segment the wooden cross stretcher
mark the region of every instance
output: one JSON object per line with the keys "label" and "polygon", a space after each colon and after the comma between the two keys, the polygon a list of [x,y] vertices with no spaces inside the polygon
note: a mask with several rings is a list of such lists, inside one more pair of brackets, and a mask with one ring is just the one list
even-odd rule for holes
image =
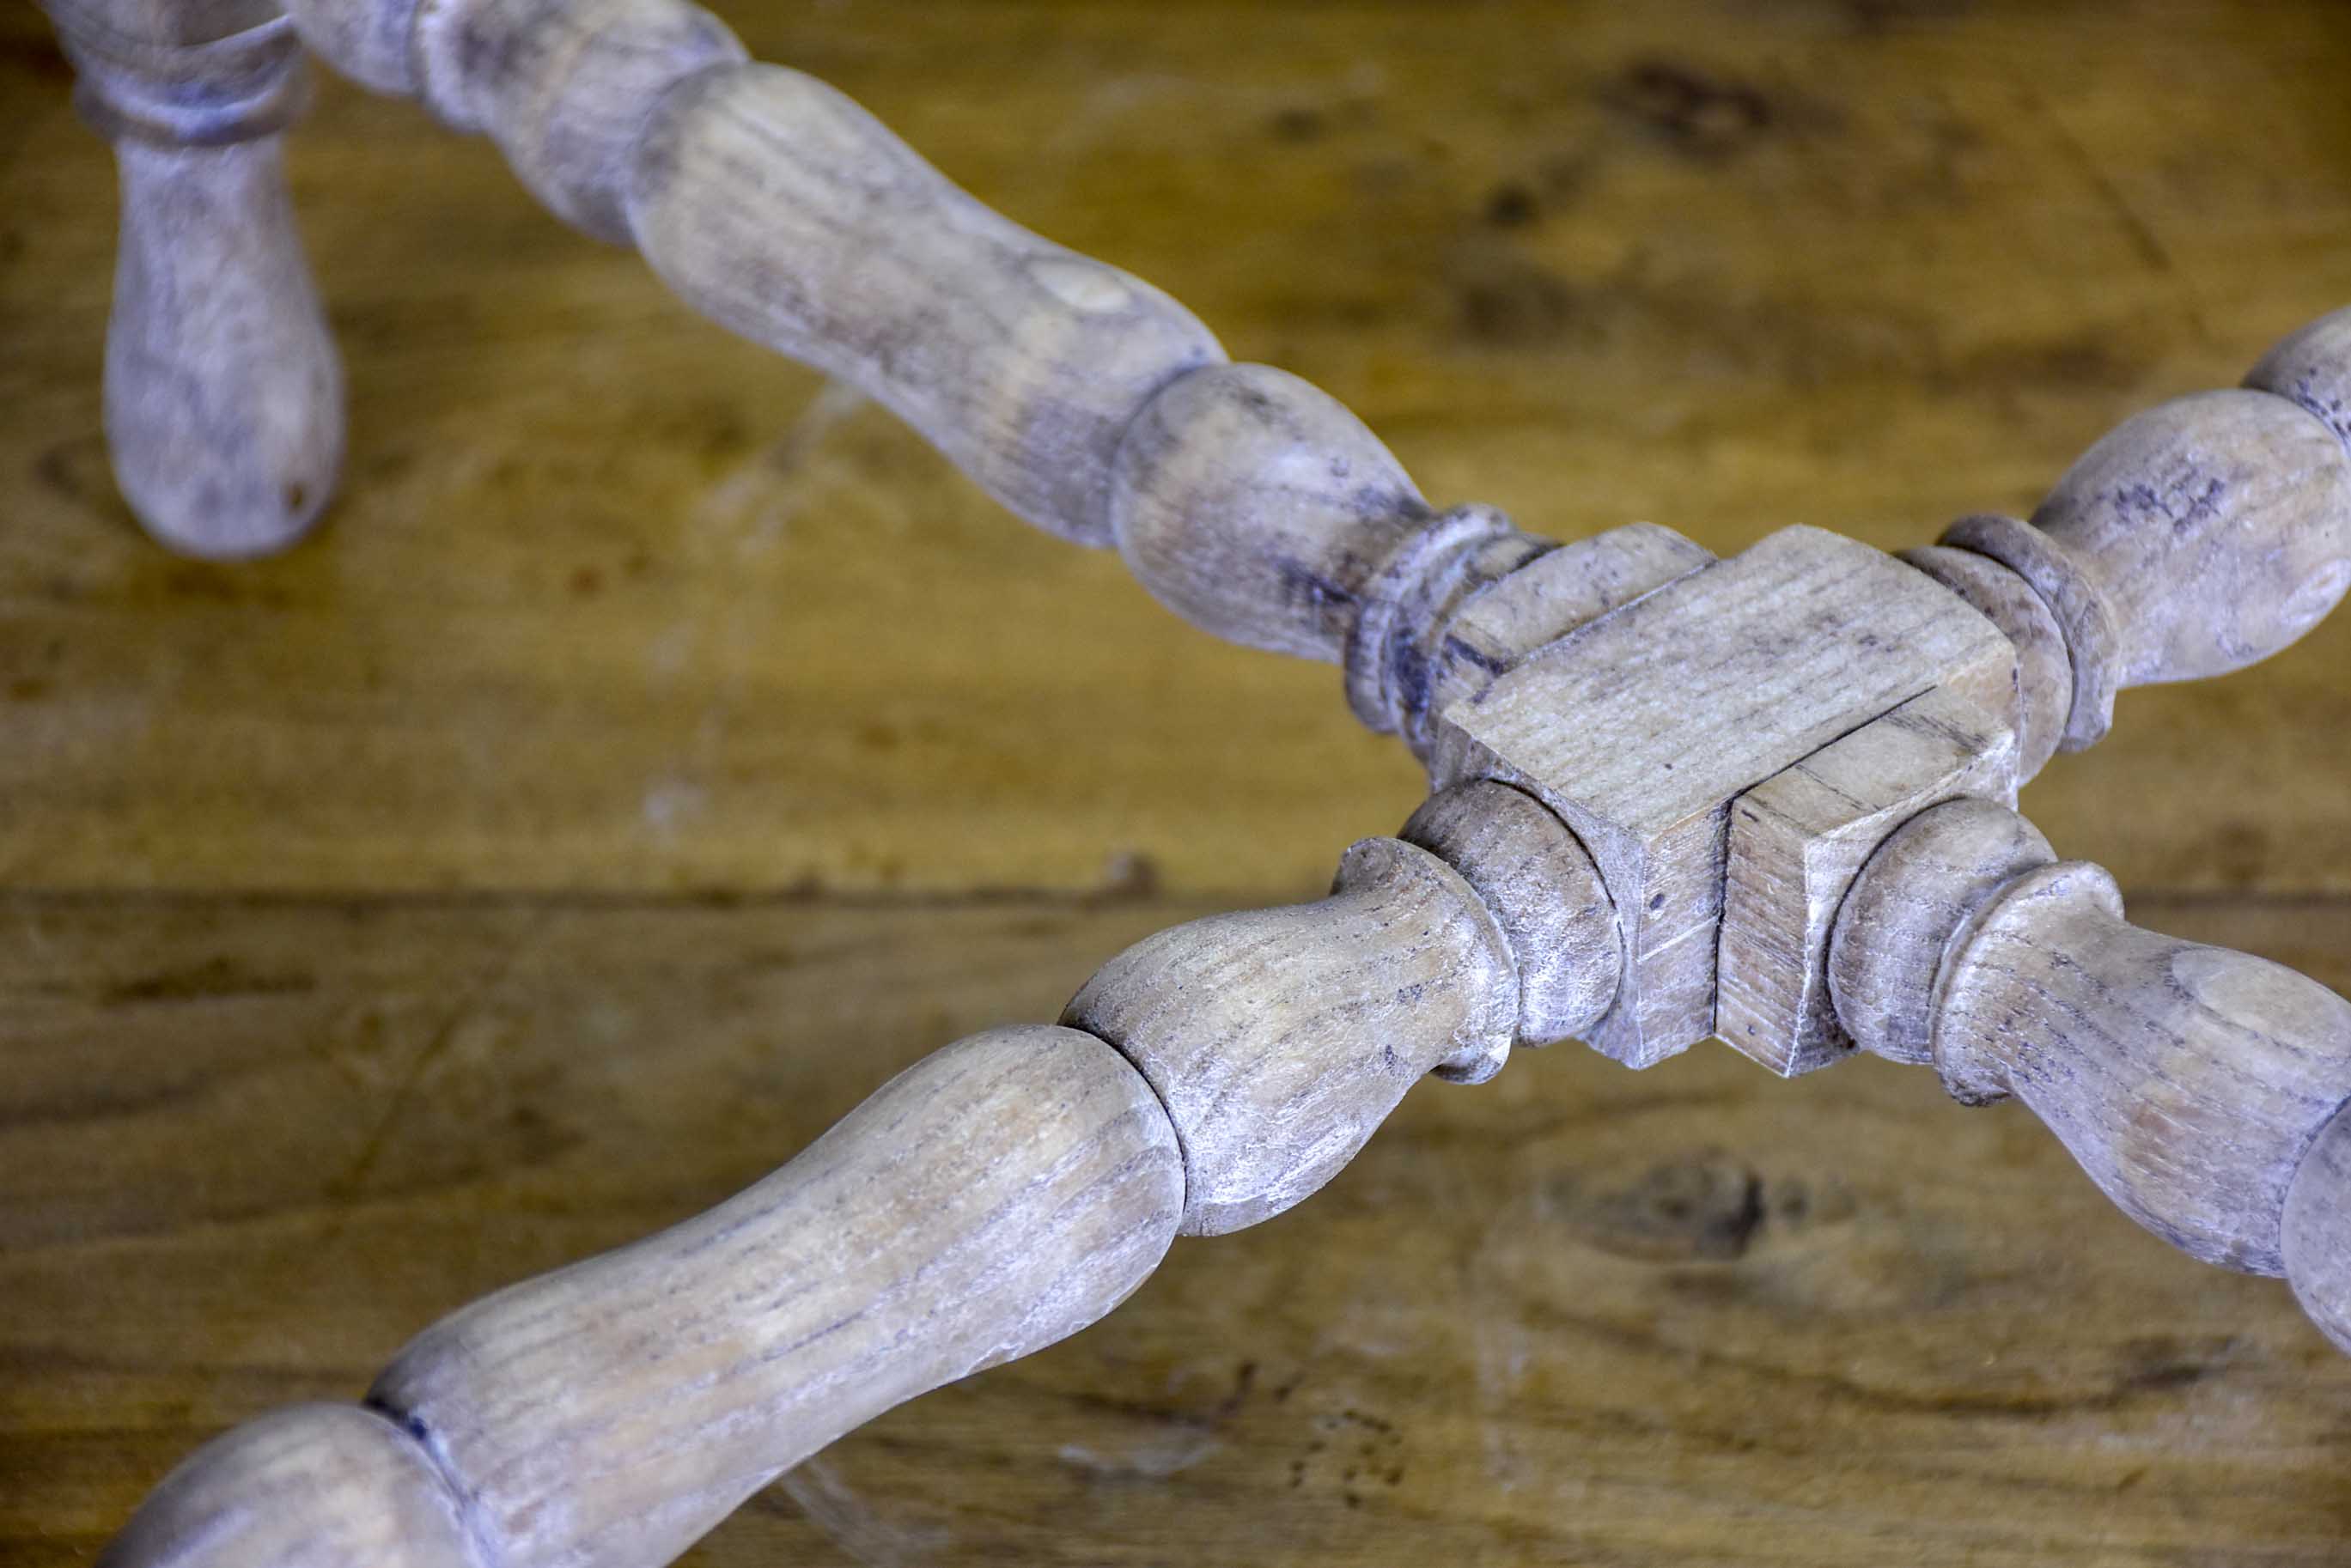
{"label": "wooden cross stretcher", "polygon": [[683,1225],[464,1307],[399,1352],[360,1405],[293,1407],[225,1434],[171,1475],[108,1551],[115,1565],[650,1568],[672,1559],[782,1470],[895,1403],[1075,1333],[1126,1297],[1179,1235],[1229,1232],[1289,1209],[1329,1180],[1421,1078],[1480,1083],[1519,1046],[1576,1039],[1637,1068],[1715,1037],[1783,1075],[1870,1054],[1932,1068],[1959,1101],[2022,1100],[2127,1214],[2199,1261],[2285,1278],[2321,1332],[2351,1349],[2351,1003],[2285,968],[2135,928],[2105,871],[2059,856],[2014,807],[2017,788],[2055,755],[2097,741],[2121,687],[2224,674],[2286,647],[2351,588],[2351,311],[2290,335],[2236,389],[2188,395],[2126,421],[2067,471],[2030,519],[1973,515],[1898,558],[1817,529],[1788,528],[1727,560],[1646,523],[1557,545],[1483,507],[1431,508],[1374,436],[1332,399],[1280,369],[1231,363],[1199,321],[1136,278],[1037,238],[957,191],[851,101],[803,74],[751,62],[723,23],[684,0],[50,0],[92,119],[118,149],[124,214],[105,405],[117,476],[152,533],[186,553],[239,557],[283,547],[328,504],[342,452],[340,370],[291,224],[278,145],[301,99],[299,48],[498,143],[532,192],[586,233],[636,247],[680,296],[728,328],[844,379],[897,411],[1012,511],[1072,543],[1114,548],[1161,603],[1220,638],[1340,665],[1353,711],[1426,763],[1432,794],[1397,835],[1356,843],[1319,903],[1207,918],[1145,940],[1086,981],[1058,1022],[976,1034],[915,1064],[767,1180]]}

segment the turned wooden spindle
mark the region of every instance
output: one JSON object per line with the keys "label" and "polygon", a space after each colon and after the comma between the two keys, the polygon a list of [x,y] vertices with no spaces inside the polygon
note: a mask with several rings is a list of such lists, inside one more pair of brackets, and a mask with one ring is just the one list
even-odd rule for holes
{"label": "turned wooden spindle", "polygon": [[463,1495],[423,1445],[382,1413],[353,1406],[303,1404],[269,1412],[215,1438],[180,1464],[148,1498],[97,1559],[101,1568],[492,1568],[498,1559],[470,1528]]}
{"label": "turned wooden spindle", "polygon": [[165,1481],[109,1552],[118,1568],[367,1568],[390,1561],[430,1568],[653,1568],[672,1559],[773,1477],[850,1428],[914,1395],[1064,1338],[1122,1302],[1161,1260],[1183,1211],[1184,1177],[1168,1116],[1136,1070],[1098,1038],[1041,1024],[990,1031],[943,1049],[900,1075],[779,1171],[717,1208],[657,1235],[490,1296],[429,1328],[377,1378],[365,1412],[289,1411],[222,1438]]}
{"label": "turned wooden spindle", "polygon": [[1928,1056],[1954,1096],[1972,1104],[2012,1096],[2034,1110],[2105,1194],[2136,1220],[2198,1259],[2249,1272],[2296,1275],[2297,1289],[2334,1304],[2328,1332],[2341,1335],[2342,1282],[2351,1268],[2351,1232],[2339,1225],[2343,1170],[2313,1171],[2295,1257],[2283,1238],[2289,1195],[2306,1159],[2335,1158],[2335,1143],[2314,1155],[2313,1141],[2351,1096],[2351,1004],[2303,975],[2260,958],[2170,938],[2127,924],[2113,878],[2092,864],[2058,861],[2028,822],[1995,804],[1976,799],[1937,806],[1907,822],[1871,859],[1841,915],[1831,971],[1840,1015],[1862,1046],[1902,1061]]}
{"label": "turned wooden spindle", "polygon": [[1614,917],[1573,835],[1530,799],[1497,784],[1471,784],[1428,804],[1413,823],[1440,851],[1373,838],[1347,851],[1330,898],[1310,905],[1199,919],[1146,940],[1105,965],[1069,1005],[1068,1025],[997,1029],[941,1050],[895,1078],[782,1169],[724,1204],[657,1235],[496,1293],[434,1324],[378,1376],[364,1409],[306,1406],[251,1422],[200,1450],[158,1489],[105,1555],[110,1568],[655,1568],[681,1552],[760,1486],[848,1429],[919,1393],[1061,1339],[1111,1310],[1149,1275],[1177,1232],[1225,1232],[1277,1214],[1328,1180],[1422,1076],[1479,1082],[1501,1065],[1523,1006],[1562,1031],[1604,1006],[1616,954]]}
{"label": "turned wooden spindle", "polygon": [[330,62],[371,88],[416,96],[453,127],[489,134],[529,188],[560,215],[599,237],[633,244],[681,297],[730,330],[841,378],[893,410],[1015,513],[1061,537],[1108,545],[1108,473],[1127,424],[1157,390],[1190,369],[1224,358],[1214,337],[1176,303],[1130,275],[1045,241],[971,199],[844,95],[802,73],[751,62],[722,22],[684,0],[295,0],[290,10],[306,40]]}
{"label": "turned wooden spindle", "polygon": [[[1961,519],[1944,533],[1942,543],[1996,561],[2030,587],[2060,630],[2066,651],[2063,750],[2082,750],[2110,728],[2115,693],[2123,687],[2203,678],[2236,670],[2283,649],[2317,624],[2351,589],[2351,452],[2343,438],[2345,392],[2351,384],[2351,324],[2338,314],[2290,336],[2257,366],[2244,389],[2183,396],[2132,418],[2095,444],[2066,472],[2028,522],[1990,514]],[[2057,667],[2037,618],[2011,605],[2012,588],[1987,586],[1937,550],[1907,556],[1968,598],[2017,640],[2033,707],[2045,706]]]}
{"label": "turned wooden spindle", "polygon": [[1366,723],[1427,751],[1435,711],[1489,680],[1507,660],[1705,561],[1705,553],[1666,530],[1637,526],[1563,552],[1487,508],[1430,509],[1384,447],[1347,410],[1306,383],[1266,366],[1229,366],[1213,336],[1176,303],[1130,275],[1045,241],[972,200],[845,96],[802,73],[750,61],[722,23],[685,0],[293,0],[290,12],[310,47],[367,86],[418,98],[447,123],[496,140],[527,187],[589,234],[633,245],[684,299],[732,331],[843,379],[893,410],[987,491],[1029,521],[1079,544],[1118,547],[1144,587],[1176,612],[1218,636],[1279,652],[1344,662],[1350,701]]}
{"label": "turned wooden spindle", "polygon": [[1328,899],[1287,909],[1210,917],[1150,937],[1107,964],[1071,1001],[1062,1021],[1107,1039],[1137,1065],[1166,1106],[1186,1155],[1186,1233],[1221,1234],[1259,1222],[1311,1195],[1353,1158],[1414,1083],[1432,1072],[1472,1083],[1498,1072],[1511,1045],[1520,985],[1510,942],[1475,889],[1435,855],[1394,839],[1368,839],[1348,851]]}
{"label": "turned wooden spindle", "polygon": [[[1397,836],[1356,844],[1322,901],[1195,921],[1130,948],[1083,985],[1057,1025],[991,1031],[917,1064],[768,1180],[674,1230],[496,1294],[429,1328],[377,1379],[366,1409],[308,1407],[241,1428],[175,1471],[109,1551],[117,1567],[655,1568],[813,1449],[906,1397],[1075,1332],[1134,1290],[1178,1233],[1226,1232],[1282,1212],[1331,1179],[1422,1077],[1482,1081],[1514,1045],[1582,1036],[1628,1064],[1649,1065],[1713,1034],[1783,1075],[1870,1053],[1934,1066],[1959,1098],[2023,1100],[2129,1215],[2200,1259],[2286,1277],[2320,1327],[2351,1349],[2351,1005],[2289,970],[2133,928],[2104,871],[2057,858],[2009,803],[2043,762],[2103,734],[2118,687],[2231,670],[2291,643],[2351,586],[2351,317],[2332,317],[2281,342],[2241,389],[2177,400],[2126,423],[2076,462],[2031,519],[1968,518],[1910,564],[1813,528],[1786,528],[1728,560],[1647,524],[1555,545],[1483,507],[1430,508],[1379,441],[1333,400],[1280,370],[1235,364],[1183,307],[1123,272],[1049,244],[977,203],[831,88],[747,57],[721,23],[680,0],[295,0],[302,36],[353,76],[496,140],[529,189],[580,228],[635,245],[678,293],[721,324],[851,381],[897,411],[1011,509],[1065,538],[1117,548],[1146,589],[1182,616],[1233,641],[1340,663],[1358,717],[1408,742],[1440,787]],[[140,83],[219,85],[232,56],[282,86],[281,34],[218,0],[151,57],[80,22],[62,23],[109,112],[191,140],[186,123],[133,104]],[[222,227],[223,164],[140,164],[183,246],[134,247],[143,299],[176,298],[183,265],[300,267],[285,223]],[[276,156],[251,92],[219,113],[247,175]],[[172,331],[213,331],[183,300]],[[206,548],[248,548],[215,518]]]}
{"label": "turned wooden spindle", "polygon": [[282,549],[310,526],[332,493],[343,446],[342,377],[293,221],[282,161],[282,132],[303,104],[303,79],[296,35],[270,0],[45,0],[79,78],[83,113],[114,145],[122,202],[117,264],[105,358],[104,420],[116,482],[142,524],[160,542],[183,554],[229,559]]}

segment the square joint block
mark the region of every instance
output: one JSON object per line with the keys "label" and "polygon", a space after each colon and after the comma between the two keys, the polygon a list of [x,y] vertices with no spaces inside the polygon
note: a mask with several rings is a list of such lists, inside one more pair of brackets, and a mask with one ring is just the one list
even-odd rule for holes
{"label": "square joint block", "polygon": [[1733,801],[1839,740],[1934,690],[1977,711],[1986,735],[2012,732],[2016,655],[1999,629],[1951,592],[1883,552],[1823,530],[1795,526],[1664,586],[1538,649],[1473,698],[1453,703],[1440,718],[1431,772],[1438,784],[1496,776],[1534,793],[1564,819],[1593,856],[1616,909],[1627,961],[1614,1002],[1590,1036],[1593,1047],[1633,1066],[1649,1065],[1716,1033],[1717,980]]}
{"label": "square joint block", "polygon": [[1837,909],[1865,859],[1901,824],[1926,807],[1963,795],[2014,803],[2017,756],[2011,722],[1949,688],[1938,686],[1841,737],[1732,802],[1717,975],[1719,1038],[1784,1076],[1843,1060],[1854,1044],[1836,1018],[1827,983],[1827,951]]}

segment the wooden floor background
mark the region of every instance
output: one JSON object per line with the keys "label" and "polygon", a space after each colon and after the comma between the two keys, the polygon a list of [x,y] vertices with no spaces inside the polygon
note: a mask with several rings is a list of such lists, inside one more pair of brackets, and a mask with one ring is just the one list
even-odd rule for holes
{"label": "wooden floor background", "polygon": [[[990,1023],[1043,1018],[1121,945],[1198,911],[1310,896],[1349,839],[1395,828],[1420,793],[1402,751],[1353,728],[1332,670],[1216,646],[1153,606],[1114,561],[1024,531],[875,408],[695,320],[631,256],[579,238],[531,205],[488,148],[329,80],[291,152],[298,205],[350,371],[352,441],[342,496],[321,534],[279,561],[227,568],[173,561],[138,535],[106,476],[97,383],[111,251],[111,175],[37,13],[0,11],[0,1565],[81,1564],[178,1456],[226,1425],[287,1399],[353,1397],[402,1340],[465,1298],[684,1216],[763,1173],[924,1051]],[[1485,500],[1555,535],[1653,518],[1726,553],[1794,521],[1913,544],[1963,510],[2026,507],[2082,446],[2136,407],[2237,378],[2273,337],[2351,298],[2351,14],[2339,3],[1678,0],[1635,5],[1204,0],[744,0],[725,9],[754,50],[834,80],[992,204],[1172,289],[1247,357],[1295,369],[1358,408],[1438,500]],[[800,1468],[699,1548],[702,1568],[773,1563],[2311,1565],[2351,1562],[2351,1374],[2272,1283],[2198,1267],[2123,1220],[2023,1112],[1958,1109],[1923,1072],[1865,1062],[1786,1085],[1710,1046],[1636,1077],[1573,1046],[1523,1055],[1492,1085],[1423,1089],[1328,1192],[1257,1231],[1182,1245],[1128,1306],[1074,1341],[898,1411]],[[2024,804],[2061,848],[2112,867],[2143,923],[2268,954],[2351,988],[2351,612],[2236,679],[2125,696],[2109,741],[2054,766]]]}

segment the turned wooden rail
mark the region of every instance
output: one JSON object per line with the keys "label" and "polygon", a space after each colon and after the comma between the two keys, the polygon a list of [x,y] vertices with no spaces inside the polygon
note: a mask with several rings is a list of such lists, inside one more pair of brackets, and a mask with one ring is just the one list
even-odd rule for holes
{"label": "turned wooden rail", "polygon": [[1560,545],[1479,506],[1434,510],[1371,432],[1323,393],[1276,369],[1228,363],[1206,327],[1146,284],[1031,235],[956,190],[851,101],[805,75],[752,62],[720,22],[680,0],[294,0],[290,26],[258,0],[57,0],[51,8],[122,161],[126,215],[106,404],[119,473],[149,527],[178,548],[235,556],[284,544],[324,503],[340,439],[333,361],[287,222],[275,139],[294,99],[292,33],[350,76],[495,139],[534,193],[590,234],[635,245],[678,294],[729,328],[847,379],[895,410],[1014,512],[1067,539],[1117,548],[1145,588],[1181,616],[1231,641],[1342,664],[1350,705],[1427,763],[1434,792],[1396,836],[1355,844],[1320,902],[1201,919],[1140,942],[1083,984],[1057,1023],[977,1034],[918,1063],[768,1179],[701,1217],[459,1310],[399,1353],[360,1404],[284,1410],[221,1437],[167,1478],[107,1552],[112,1564],[644,1568],[669,1561],[786,1468],[895,1403],[1075,1333],[1134,1291],[1178,1235],[1229,1232],[1290,1209],[1332,1178],[1422,1077],[1480,1083],[1520,1044],[1576,1039],[1639,1067],[1715,1036],[1783,1075],[1867,1054],[1932,1067],[1960,1101],[2022,1100],[2130,1217],[2202,1261],[2285,1278],[2319,1328],[2351,1350],[2351,1003],[2274,963],[2136,929],[2105,871],[2058,856],[2012,805],[2022,782],[2106,732],[2120,688],[2235,670],[2292,643],[2351,587],[2351,311],[2288,337],[2235,389],[2185,397],[2126,421],[2067,472],[2031,519],[1970,516],[1901,559],[1801,526],[1722,561],[1670,530],[1639,524]]}

